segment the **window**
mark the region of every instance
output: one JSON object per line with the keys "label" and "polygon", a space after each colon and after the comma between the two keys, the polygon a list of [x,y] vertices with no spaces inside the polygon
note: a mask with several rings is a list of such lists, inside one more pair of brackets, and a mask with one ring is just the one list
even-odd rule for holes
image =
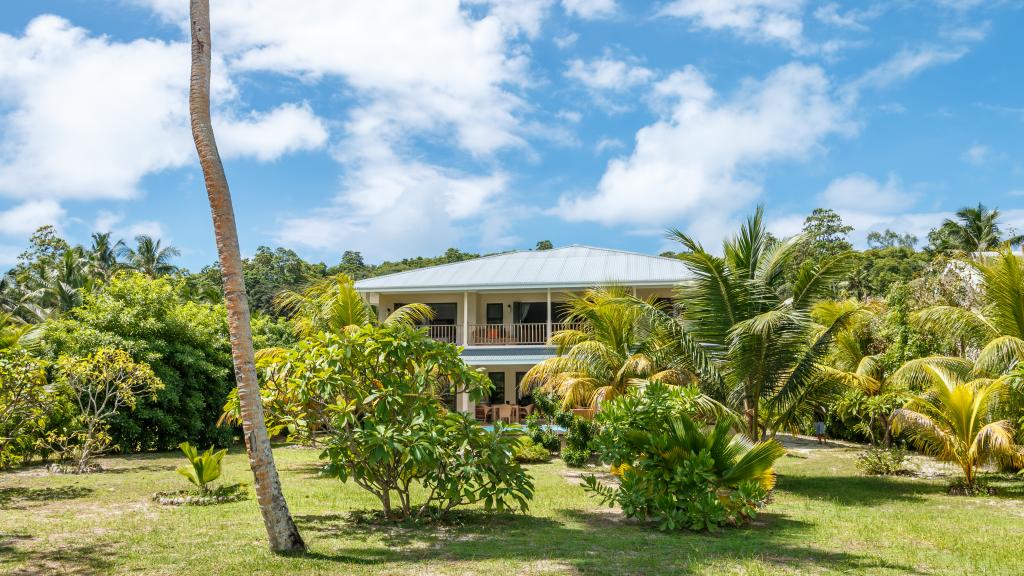
{"label": "window", "polygon": [[488,325],[501,324],[504,322],[503,315],[503,303],[488,303],[486,306],[486,322]]}
{"label": "window", "polygon": [[521,395],[520,386],[527,372],[515,372],[515,392],[518,405],[529,405],[533,403],[532,394],[524,396]]}
{"label": "window", "polygon": [[547,302],[513,302],[513,323],[528,323],[539,324],[546,323],[547,319]]}
{"label": "window", "polygon": [[457,303],[432,303],[427,305],[434,311],[435,316],[431,323],[433,325],[455,325],[457,322]]}
{"label": "window", "polygon": [[505,402],[505,372],[488,372],[488,377],[491,381],[494,387],[490,398],[491,404],[500,404]]}

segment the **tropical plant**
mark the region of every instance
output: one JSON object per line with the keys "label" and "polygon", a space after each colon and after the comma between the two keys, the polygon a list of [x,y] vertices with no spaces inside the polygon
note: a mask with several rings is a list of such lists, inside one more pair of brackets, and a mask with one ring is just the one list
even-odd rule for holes
{"label": "tropical plant", "polygon": [[[330,360],[313,371],[297,365],[293,377],[307,380],[302,386],[323,389],[333,421],[323,456],[331,462],[330,470],[343,481],[350,480],[379,499],[385,516],[398,519],[427,514],[445,515],[458,506],[482,502],[487,510],[525,509],[532,494],[532,482],[512,456],[519,435],[498,425],[494,431],[484,430],[467,414],[448,412],[440,398],[461,391],[477,401],[489,392],[490,383],[482,373],[465,365],[456,346],[435,341],[424,333],[405,326],[389,326],[371,326],[320,336],[320,355]],[[414,502],[412,488],[417,484],[424,486],[426,495],[420,503]]]}
{"label": "tropical plant", "polygon": [[703,426],[684,414],[673,416],[652,429],[633,428],[621,435],[623,443],[612,452],[602,452],[602,458],[622,472],[618,486],[601,484],[594,476],[585,478],[585,487],[609,505],[618,504],[626,516],[656,522],[660,530],[713,530],[725,524],[741,524],[754,517],[757,509],[766,503],[767,492],[775,486],[775,476],[771,466],[786,452],[776,440],[755,443],[731,431],[735,423],[732,417],[723,417],[713,425]]}
{"label": "tropical plant", "polygon": [[148,235],[143,234],[135,237],[136,247],[132,248],[126,247],[122,248],[119,255],[126,259],[127,266],[152,278],[169,275],[174,273],[179,269],[171,263],[172,259],[180,256],[180,250],[173,246],[163,246],[162,240],[154,238]]}
{"label": "tropical plant", "polygon": [[867,475],[895,475],[903,472],[908,455],[906,450],[898,447],[894,448],[872,446],[857,456],[857,467]]}
{"label": "tropical plant", "polygon": [[201,453],[187,442],[182,442],[179,447],[190,465],[177,467],[176,471],[199,489],[201,493],[209,493],[209,484],[219,478],[221,474],[221,462],[227,453],[227,449],[222,449],[215,452],[213,446]]}
{"label": "tropical plant", "polygon": [[121,266],[118,260],[119,254],[123,253],[126,248],[123,240],[111,241],[111,232],[91,234],[92,244],[88,252],[92,270],[96,276],[105,281]]}
{"label": "tropical plant", "polygon": [[[582,296],[570,298],[566,303],[568,314],[565,322],[572,327],[552,334],[551,341],[556,347],[556,355],[537,364],[528,371],[520,384],[526,392],[534,389],[557,394],[561,399],[563,408],[594,405],[621,395],[639,382],[654,381],[681,384],[693,381],[693,374],[674,363],[675,358],[665,350],[673,351],[671,343],[663,339],[645,319],[645,310],[624,302],[628,292],[622,287],[603,287],[586,291]],[[663,304],[652,298],[638,300],[643,306],[668,314]]]}
{"label": "tropical plant", "polygon": [[686,248],[678,257],[689,267],[692,278],[677,287],[677,300],[685,304],[677,317],[635,298],[631,300],[662,333],[670,334],[674,350],[668,349],[679,359],[675,361],[700,375],[703,392],[742,415],[747,435],[753,438],[784,428],[796,428],[811,418],[814,410],[839,394],[841,383],[822,377],[822,365],[837,335],[843,331],[857,314],[854,309],[838,315],[825,326],[814,322],[810,314],[814,305],[832,294],[836,282],[846,274],[850,263],[849,252],[805,261],[798,269],[791,284],[785,275],[806,238],[797,236],[784,241],[773,241],[765,228],[760,206],[741,228],[739,234],[723,242],[723,257],[712,254],[693,238],[677,230],[669,234]]}
{"label": "tropical plant", "polygon": [[[287,289],[280,292],[274,300],[278,310],[292,319],[298,337],[309,337],[319,332],[339,333],[345,330],[378,323],[376,311],[355,288],[353,280],[343,273],[338,274],[309,283],[302,290],[296,291]],[[433,318],[433,310],[425,304],[410,304],[397,308],[382,323],[412,326],[426,322]]]}
{"label": "tropical plant", "polygon": [[893,430],[897,433],[904,432],[917,448],[941,461],[954,463],[962,468],[966,487],[973,488],[982,465],[996,457],[1021,458],[1020,448],[1014,445],[1012,428],[1007,420],[997,419],[999,405],[1007,391],[1005,379],[970,378],[970,363],[955,359],[932,358],[910,362],[899,370],[904,376],[929,382],[931,386],[927,391],[913,398],[902,408],[895,411],[893,418]]}
{"label": "tropical plant", "polygon": [[995,249],[1004,243],[1017,244],[1024,242],[1023,235],[1005,237],[999,223],[1001,212],[997,209],[990,209],[980,203],[975,207],[964,207],[957,211],[955,219],[946,219],[938,229],[933,229],[929,234],[929,241],[933,250],[944,252],[956,252],[976,254]]}
{"label": "tropical plant", "polygon": [[529,436],[521,436],[518,442],[514,449],[513,456],[516,461],[522,463],[540,463],[549,461],[551,458],[551,452],[544,446],[536,442]]}
{"label": "tropical plant", "polygon": [[1015,255],[1006,248],[993,257],[965,261],[975,273],[980,286],[981,303],[973,309],[946,305],[928,307],[911,318],[920,325],[931,330],[955,335],[974,349],[977,355],[976,367],[978,375],[992,377],[1008,373],[1016,367],[1024,363],[1024,259]]}
{"label": "tropical plant", "polygon": [[47,389],[47,382],[44,363],[32,357],[26,351],[16,348],[0,348],[0,469],[20,463],[39,438],[37,434],[29,433],[34,429],[39,430],[39,420],[44,418],[50,403],[50,394]]}
{"label": "tropical plant", "polygon": [[192,56],[189,107],[195,144],[205,179],[212,215],[224,290],[241,417],[249,462],[254,476],[257,499],[272,550],[282,552],[305,550],[305,544],[292,518],[283,494],[264,420],[255,365],[249,313],[242,270],[242,263],[229,187],[215,140],[210,113],[210,86],[212,53],[209,8],[209,0],[190,0],[190,12]]}
{"label": "tropical plant", "polygon": [[231,440],[231,430],[213,427],[231,386],[231,360],[224,308],[184,301],[172,280],[164,278],[154,280],[137,272],[123,271],[114,276],[104,288],[87,293],[82,305],[43,325],[40,341],[44,357],[52,361],[61,356],[86,356],[101,346],[124,350],[137,362],[148,364],[165,386],[154,398],[141,397],[135,410],[122,412],[111,418],[109,430],[113,443],[123,449],[168,450],[187,439],[198,443],[223,445]]}
{"label": "tropical plant", "polygon": [[72,398],[78,409],[78,420],[81,428],[71,437],[61,438],[58,442],[65,450],[61,457],[72,457],[78,472],[88,471],[94,458],[108,448],[110,440],[107,430],[110,419],[123,408],[134,409],[140,396],[147,395],[154,397],[163,385],[146,363],[136,363],[125,351],[106,348],[100,348],[85,357],[61,357],[56,364],[57,381],[68,397]]}

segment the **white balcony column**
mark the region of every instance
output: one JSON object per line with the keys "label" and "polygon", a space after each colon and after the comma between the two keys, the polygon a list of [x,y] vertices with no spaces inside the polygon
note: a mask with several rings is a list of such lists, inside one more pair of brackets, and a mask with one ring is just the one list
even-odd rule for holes
{"label": "white balcony column", "polygon": [[551,292],[550,287],[547,291],[546,327],[545,336],[545,344],[549,343],[552,335],[552,309]]}
{"label": "white balcony column", "polygon": [[468,291],[464,291],[463,312],[463,325],[461,346],[466,347],[469,343],[469,306]]}

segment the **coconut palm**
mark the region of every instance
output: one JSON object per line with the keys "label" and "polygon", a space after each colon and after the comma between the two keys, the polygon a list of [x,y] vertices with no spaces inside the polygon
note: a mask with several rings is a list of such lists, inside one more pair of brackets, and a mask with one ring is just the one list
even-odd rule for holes
{"label": "coconut palm", "polygon": [[[537,388],[558,394],[566,408],[592,405],[623,394],[632,386],[648,380],[679,384],[694,380],[692,373],[678,367],[663,349],[666,345],[644,320],[644,310],[623,301],[628,293],[620,287],[592,289],[567,301],[568,312],[566,323],[574,328],[559,331],[552,335],[550,342],[556,346],[556,355],[537,364],[527,372],[521,384],[525,390]],[[663,309],[653,298],[640,301],[653,309]]]}
{"label": "coconut palm", "polygon": [[976,371],[979,376],[996,377],[1024,364],[1024,259],[1003,248],[997,256],[967,261],[979,278],[982,304],[979,309],[969,309],[953,306],[933,306],[914,315],[912,319],[924,327],[950,334],[968,343],[977,352]]}
{"label": "coconut palm", "polygon": [[253,475],[257,502],[263,518],[271,549],[278,552],[305,551],[305,545],[293,520],[283,494],[264,420],[255,363],[249,311],[242,271],[242,263],[229,187],[214,136],[210,113],[211,44],[209,0],[190,0],[192,54],[189,107],[194,139],[209,197],[223,282],[232,352],[244,438]]}
{"label": "coconut palm", "polygon": [[960,251],[968,253],[979,253],[995,249],[1000,245],[1007,242],[1014,245],[1024,242],[1024,236],[1020,235],[1004,238],[999,223],[1001,212],[997,209],[990,209],[980,203],[975,207],[964,207],[957,211],[955,219],[946,219],[936,233],[941,242],[936,248]]}
{"label": "coconut palm", "polygon": [[801,235],[782,241],[773,241],[763,223],[763,209],[759,207],[741,228],[739,234],[723,242],[723,256],[712,255],[698,241],[675,229],[669,235],[683,245],[685,251],[677,256],[688,266],[692,278],[678,285],[676,299],[683,304],[677,317],[633,300],[663,332],[672,334],[679,357],[687,359],[690,369],[700,375],[704,392],[742,414],[747,434],[754,439],[783,428],[795,428],[811,418],[815,409],[837,395],[843,383],[823,376],[823,362],[835,339],[856,316],[855,309],[836,315],[826,326],[814,322],[810,313],[813,306],[831,294],[835,285],[850,268],[849,252],[802,263],[791,284],[786,280],[786,271],[806,239]]}
{"label": "coconut palm", "polygon": [[163,246],[161,239],[155,239],[148,235],[143,234],[135,237],[136,249],[125,247],[120,251],[120,255],[126,258],[128,266],[152,278],[173,274],[178,268],[170,263],[172,259],[181,255],[180,250],[173,246]]}
{"label": "coconut palm", "polygon": [[113,272],[117,270],[119,266],[118,257],[126,248],[123,240],[111,241],[111,233],[92,233],[92,245],[89,250],[89,254],[93,271],[101,280],[107,280]]}
{"label": "coconut palm", "polygon": [[[280,311],[291,318],[297,335],[304,338],[320,332],[338,333],[351,327],[356,327],[377,323],[377,313],[355,288],[353,280],[343,272],[310,283],[301,290],[283,290],[275,298],[275,304]],[[427,322],[433,318],[434,312],[428,305],[415,303],[399,307],[383,320],[384,324],[402,324],[411,326]]]}
{"label": "coconut palm", "polygon": [[924,393],[911,399],[904,407],[895,411],[893,418],[893,430],[897,433],[905,431],[914,445],[924,452],[942,461],[954,463],[963,469],[966,486],[974,488],[980,466],[994,458],[1007,456],[1020,458],[1019,448],[1014,445],[1012,431],[1009,421],[997,418],[999,406],[1008,388],[1004,379],[977,378],[972,380],[967,378],[971,366],[955,359],[932,359],[908,364],[899,372],[913,372],[931,383],[931,387]]}

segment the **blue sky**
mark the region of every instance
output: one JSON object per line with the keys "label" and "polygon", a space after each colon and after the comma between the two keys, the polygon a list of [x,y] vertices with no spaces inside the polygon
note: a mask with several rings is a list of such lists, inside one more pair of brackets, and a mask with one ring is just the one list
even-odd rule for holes
{"label": "blue sky", "polygon": [[[792,234],[815,206],[833,207],[854,227],[858,245],[869,231],[888,228],[920,236],[962,205],[981,202],[1002,208],[1006,225],[1024,231],[1024,77],[1020,70],[1024,8],[1020,1],[913,0],[870,3],[791,0],[523,0],[337,1],[218,0],[213,10],[215,123],[235,201],[243,252],[250,255],[259,245],[286,246],[313,260],[335,263],[345,249],[361,250],[369,261],[439,253],[451,245],[474,252],[527,248],[542,239],[656,252],[672,247],[662,238],[665,227],[683,228],[713,246],[759,203],[765,205],[774,231]],[[34,227],[52,222],[72,241],[83,242],[97,229],[126,238],[150,232],[182,248],[181,263],[194,269],[216,260],[208,208],[190,137],[186,103],[189,59],[186,0],[39,0],[6,3],[0,13],[0,268],[12,264]]]}

